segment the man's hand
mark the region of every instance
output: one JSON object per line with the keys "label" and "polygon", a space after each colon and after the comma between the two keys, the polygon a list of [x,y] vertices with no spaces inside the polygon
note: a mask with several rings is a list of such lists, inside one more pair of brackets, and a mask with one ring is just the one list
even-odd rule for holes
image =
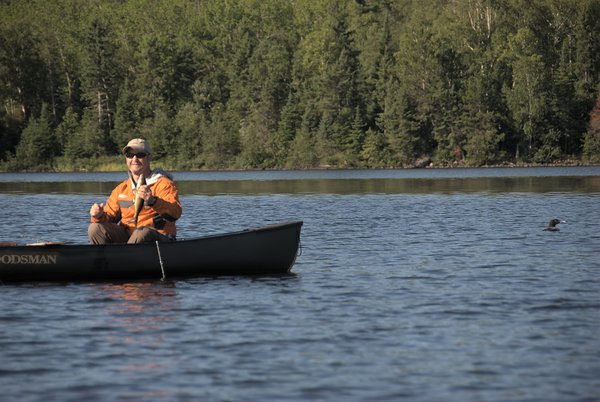
{"label": "man's hand", "polygon": [[153,195],[151,190],[149,186],[145,185],[141,185],[137,190],[137,194],[147,202],[153,198]]}
{"label": "man's hand", "polygon": [[100,218],[103,214],[104,216],[104,203],[94,203],[91,208],[90,210],[90,214],[92,218]]}

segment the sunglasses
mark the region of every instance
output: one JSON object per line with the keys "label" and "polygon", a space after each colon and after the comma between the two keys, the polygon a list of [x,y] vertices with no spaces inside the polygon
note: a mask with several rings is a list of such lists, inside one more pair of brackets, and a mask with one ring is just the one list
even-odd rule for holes
{"label": "sunglasses", "polygon": [[143,152],[136,153],[132,153],[128,152],[124,155],[129,159],[133,159],[133,157],[137,157],[139,159],[145,158],[148,154]]}

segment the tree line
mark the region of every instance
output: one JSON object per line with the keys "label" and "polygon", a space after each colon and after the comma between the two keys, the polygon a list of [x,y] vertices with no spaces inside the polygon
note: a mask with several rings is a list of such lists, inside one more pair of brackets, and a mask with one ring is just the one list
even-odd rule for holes
{"label": "tree line", "polygon": [[600,89],[600,0],[86,0],[3,0],[0,9],[0,169],[15,170],[86,169],[115,154],[133,136],[150,139],[156,159],[176,169],[356,167],[418,166],[430,163],[476,166],[506,162],[550,163],[569,158],[600,162],[600,129],[588,123]]}

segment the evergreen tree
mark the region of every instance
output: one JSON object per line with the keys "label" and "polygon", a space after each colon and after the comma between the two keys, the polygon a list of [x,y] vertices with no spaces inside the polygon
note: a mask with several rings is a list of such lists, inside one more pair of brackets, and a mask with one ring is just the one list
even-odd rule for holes
{"label": "evergreen tree", "polygon": [[596,103],[590,115],[590,121],[589,126],[583,140],[583,156],[585,160],[594,163],[600,163],[600,89],[598,92]]}
{"label": "evergreen tree", "polygon": [[19,123],[23,128],[28,118],[39,115],[40,107],[43,103],[43,95],[47,93],[44,86],[45,76],[44,63],[39,52],[39,45],[37,38],[23,15],[23,10],[12,10],[6,5],[1,5],[0,12],[1,17],[0,24],[0,98],[4,107],[4,111],[9,119]]}
{"label": "evergreen tree", "polygon": [[140,134],[142,138],[148,139],[152,145],[153,159],[161,159],[176,160],[176,156],[173,152],[177,149],[176,142],[176,138],[178,133],[169,112],[167,104],[160,103],[156,109],[153,118],[149,118],[144,121],[140,128]]}
{"label": "evergreen tree", "polygon": [[363,120],[363,114],[358,105],[356,107],[353,121],[349,131],[346,137],[345,145],[346,163],[352,166],[358,166],[361,152],[365,138],[365,124]]}
{"label": "evergreen tree", "polygon": [[53,132],[50,125],[48,113],[48,107],[44,103],[39,117],[30,119],[26,128],[22,131],[21,139],[16,149],[16,159],[18,168],[23,169],[32,168],[45,170],[51,168],[51,163],[56,154],[56,144]]}
{"label": "evergreen tree", "polygon": [[84,53],[82,73],[83,95],[88,107],[87,113],[94,111],[98,127],[107,134],[113,125],[117,89],[119,84],[119,70],[116,60],[117,49],[109,21],[102,15],[92,16],[83,39],[83,49]]}
{"label": "evergreen tree", "polygon": [[541,133],[545,132],[549,108],[549,81],[548,72],[542,55],[536,52],[539,45],[533,32],[527,28],[523,28],[510,38],[510,56],[512,60],[512,82],[510,86],[505,88],[505,94],[510,112],[519,133],[520,146],[516,151],[523,150],[526,158],[532,158],[542,142]]}
{"label": "evergreen tree", "polygon": [[119,96],[116,104],[116,108],[114,120],[114,127],[111,131],[110,136],[111,141],[114,146],[123,146],[132,138],[136,137],[136,128],[139,123],[139,116],[137,113],[135,100],[129,85],[129,80],[126,80],[119,92]]}
{"label": "evergreen tree", "polygon": [[196,169],[204,166],[203,151],[204,133],[206,129],[205,119],[202,111],[198,111],[194,104],[190,102],[182,106],[174,119],[174,123],[177,134],[175,141],[177,161],[176,166],[180,169]]}
{"label": "evergreen tree", "polygon": [[231,113],[222,104],[218,103],[211,108],[210,118],[206,123],[206,130],[203,134],[203,159],[206,163],[206,167],[212,169],[221,169],[233,166],[235,159],[239,152],[240,143],[239,138],[239,126],[234,125]]}
{"label": "evergreen tree", "polygon": [[292,168],[309,168],[317,166],[319,162],[319,156],[316,151],[316,142],[314,136],[319,121],[318,117],[318,113],[312,105],[308,105],[303,114],[300,127],[291,145],[287,161],[287,167]]}
{"label": "evergreen tree", "polygon": [[58,150],[57,155],[65,155],[67,147],[73,137],[79,136],[80,128],[79,119],[77,115],[70,106],[64,114],[62,122],[58,125],[55,131]]}
{"label": "evergreen tree", "polygon": [[361,158],[367,168],[389,166],[388,145],[385,140],[383,133],[369,128],[366,133],[365,139],[361,153]]}
{"label": "evergreen tree", "polygon": [[587,100],[587,105],[590,109],[594,104],[600,72],[600,2],[596,0],[583,0],[578,2],[576,22],[572,33],[576,42],[573,62],[577,79],[577,89],[581,97]]}
{"label": "evergreen tree", "polygon": [[69,137],[65,145],[64,155],[67,161],[71,162],[76,169],[85,169],[87,164],[87,159],[92,158],[96,158],[106,153],[106,136],[99,124],[97,116],[97,110],[93,109],[86,109],[82,117],[79,130],[77,135]]}
{"label": "evergreen tree", "polygon": [[271,144],[274,154],[274,166],[279,167],[284,165],[289,152],[289,148],[295,137],[301,123],[301,116],[297,98],[294,93],[290,91],[287,101],[282,110],[277,129],[272,139]]}

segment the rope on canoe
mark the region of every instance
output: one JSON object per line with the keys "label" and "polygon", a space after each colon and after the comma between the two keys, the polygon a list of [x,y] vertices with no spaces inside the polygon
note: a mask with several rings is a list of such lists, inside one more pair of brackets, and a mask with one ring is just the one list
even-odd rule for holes
{"label": "rope on canoe", "polygon": [[160,251],[159,245],[159,241],[155,241],[158,254],[159,261],[162,273],[162,277],[161,279],[163,282],[166,278],[163,262]]}

